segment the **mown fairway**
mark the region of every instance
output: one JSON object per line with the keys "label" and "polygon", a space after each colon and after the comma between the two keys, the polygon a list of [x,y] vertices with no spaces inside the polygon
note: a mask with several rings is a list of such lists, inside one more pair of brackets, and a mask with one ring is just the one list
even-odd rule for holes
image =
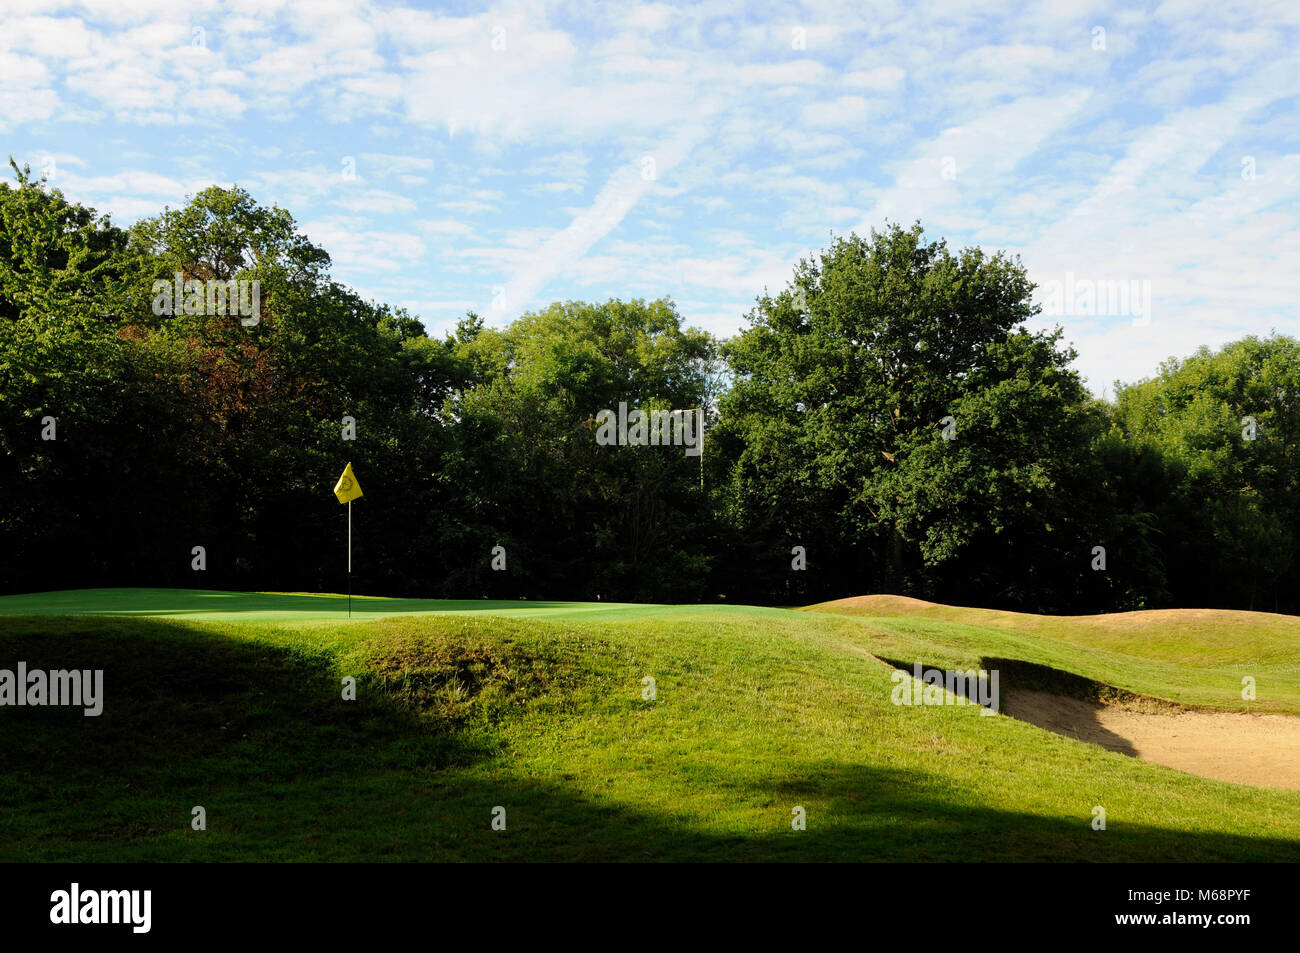
{"label": "mown fairway", "polygon": [[[1237,633],[1151,622],[1146,636],[1138,618],[1078,622],[1030,616],[998,621],[869,600],[823,612],[736,607],[354,600],[351,623],[338,597],[121,589],[0,598],[0,668],[103,668],[106,702],[99,718],[62,708],[1,708],[0,859],[105,860],[1038,860],[1300,860],[1300,794],[1208,780],[1104,751],[974,707],[903,707],[890,704],[892,669],[877,658],[968,666],[990,657],[1037,662],[1133,691],[1195,704],[1240,708],[1240,674],[1258,678],[1260,709],[1300,713],[1300,644],[1293,619],[1246,613]],[[358,701],[341,700],[341,678],[358,677]],[[207,808],[208,830],[190,830],[192,806]],[[507,830],[490,829],[492,807],[506,807]],[[1090,829],[1095,805],[1107,808],[1107,831]],[[790,829],[795,806],[807,810],[807,831]],[[642,700],[645,676],[656,679],[657,700]]]}

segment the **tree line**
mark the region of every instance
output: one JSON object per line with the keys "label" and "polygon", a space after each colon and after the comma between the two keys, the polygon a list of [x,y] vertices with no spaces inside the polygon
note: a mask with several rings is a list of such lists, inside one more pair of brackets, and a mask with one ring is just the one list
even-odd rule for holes
{"label": "tree line", "polygon": [[[1037,612],[1091,612],[1186,605],[1300,612],[1300,342],[1289,336],[1250,337],[1163,364],[1152,378],[1118,387],[1114,400],[1097,399],[1083,386],[1059,331],[1031,332],[1033,282],[1018,259],[927,240],[919,224],[842,237],[796,267],[786,289],[759,294],[741,332],[726,341],[684,324],[671,299],[555,303],[495,329],[471,312],[439,338],[405,310],[366,300],[331,278],[329,253],[307,240],[286,210],[260,205],[245,190],[214,187],[123,230],[12,164],[16,183],[0,183],[0,423],[4,592],[119,586],[338,591],[344,586],[345,517],[329,489],[350,460],[366,495],[355,507],[354,584],[357,592],[430,597],[799,604],[874,591]],[[596,439],[599,417],[621,405],[646,412],[703,410],[704,451]],[[257,282],[257,314],[217,312],[188,283]],[[176,287],[166,310],[157,306],[160,282]]]}

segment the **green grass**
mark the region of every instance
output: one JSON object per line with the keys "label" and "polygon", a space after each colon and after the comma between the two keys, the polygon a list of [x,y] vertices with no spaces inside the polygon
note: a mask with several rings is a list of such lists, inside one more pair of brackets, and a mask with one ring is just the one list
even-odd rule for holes
{"label": "green grass", "polygon": [[[833,613],[859,620],[869,631],[874,653],[893,658],[920,659],[930,664],[966,668],[988,659],[1012,659],[1048,666],[1132,692],[1204,708],[1300,714],[1300,618],[1266,613],[1223,610],[1160,610],[1095,616],[1057,617],[938,605],[889,597],[866,597],[808,607],[811,612]],[[1256,699],[1248,701],[1242,698],[1242,678],[1248,676],[1255,680]]]}
{"label": "green grass", "polygon": [[[1146,691],[1168,676],[1171,690],[1232,705],[1218,681],[1248,662],[1272,666],[1259,685],[1293,684],[1300,647],[1287,636],[1235,654],[1231,639],[1182,665],[1167,650],[1093,635],[902,615],[879,617],[728,606],[634,606],[353,599],[354,619],[340,618],[337,596],[120,590],[0,598],[0,668],[104,668],[106,707],[97,719],[63,708],[1,708],[0,860],[1074,860],[1300,860],[1300,793],[1232,785],[1141,762],[970,707],[898,707],[890,703],[892,669],[871,656],[960,663],[991,656],[1025,659]],[[190,830],[191,806],[207,808],[208,830]],[[342,677],[359,679],[358,701],[340,699]],[[1108,830],[1090,829],[1094,805],[1107,808]],[[807,809],[807,831],[790,829],[795,805]],[[489,827],[497,804],[508,811],[505,832]],[[657,701],[642,700],[644,676],[656,678]],[[1295,711],[1292,692],[1273,707]]]}
{"label": "green grass", "polygon": [[324,594],[158,589],[100,589],[60,591],[0,597],[0,615],[92,615],[194,617],[212,621],[291,622],[314,620],[339,620],[354,619],[373,619],[400,616],[509,610],[513,616],[568,616],[575,613],[604,612],[626,608],[643,609],[640,605],[601,603],[404,599],[355,596],[350,601],[346,595]]}

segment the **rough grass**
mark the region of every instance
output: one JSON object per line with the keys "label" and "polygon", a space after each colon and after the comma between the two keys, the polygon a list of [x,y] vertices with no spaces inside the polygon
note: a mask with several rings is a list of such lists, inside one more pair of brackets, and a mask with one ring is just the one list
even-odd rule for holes
{"label": "rough grass", "polygon": [[[1121,690],[1189,705],[1226,710],[1300,714],[1300,618],[1269,613],[1223,610],[1155,610],[1092,616],[1047,616],[939,605],[899,596],[873,595],[810,606],[807,611],[845,616],[859,621],[864,629],[862,640],[890,657],[921,658],[937,664],[967,667],[995,657],[1034,663],[1102,682]],[[1255,679],[1255,700],[1242,698],[1243,677]]]}
{"label": "rough grass", "polygon": [[[903,707],[890,703],[892,669],[874,657],[1015,657],[1098,678],[1117,665],[1115,650],[1061,641],[1036,633],[916,618],[885,620],[749,607],[568,607],[503,606],[445,613],[430,604],[406,606],[416,614],[352,621],[314,617],[319,608],[270,595],[248,602],[249,622],[212,621],[204,597],[160,597],[173,615],[138,615],[124,596],[109,615],[2,615],[22,606],[0,598],[0,666],[105,668],[106,713],[95,719],[64,708],[1,708],[0,860],[1153,860],[1300,860],[1300,793],[1246,787],[1196,777],[1112,753],[967,706]],[[1187,686],[1215,695],[1214,668],[1188,667]],[[1177,663],[1125,655],[1137,680],[1146,666]],[[207,808],[208,831],[189,829],[193,805]],[[358,679],[358,701],[340,698],[344,676]],[[1090,829],[1095,805],[1107,808],[1108,830]],[[507,810],[507,830],[490,829],[495,805]],[[790,829],[795,806],[807,810],[807,831]],[[656,679],[657,699],[642,698],[644,677]],[[82,602],[103,609],[102,594]]]}

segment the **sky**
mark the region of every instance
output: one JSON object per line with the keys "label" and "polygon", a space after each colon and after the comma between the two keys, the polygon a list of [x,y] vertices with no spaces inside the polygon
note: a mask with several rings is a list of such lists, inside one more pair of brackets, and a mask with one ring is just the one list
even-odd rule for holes
{"label": "sky", "polygon": [[601,3],[413,4],[359,0],[83,0],[0,0],[0,145],[68,195],[128,225],[215,184],[247,188],[260,203],[288,208],[308,237],[332,255],[332,275],[370,299],[406,308],[439,335],[472,309],[494,327],[555,301],[672,297],[685,322],[725,337],[742,330],[757,295],[787,287],[795,264],[841,235],[920,221],[929,238],[1021,256],[1044,307],[1033,328],[1060,327],[1079,355],[1075,365],[1096,393],[1155,374],[1161,361],[1252,334],[1300,333],[1300,3],[1287,2],[1035,3]]}

